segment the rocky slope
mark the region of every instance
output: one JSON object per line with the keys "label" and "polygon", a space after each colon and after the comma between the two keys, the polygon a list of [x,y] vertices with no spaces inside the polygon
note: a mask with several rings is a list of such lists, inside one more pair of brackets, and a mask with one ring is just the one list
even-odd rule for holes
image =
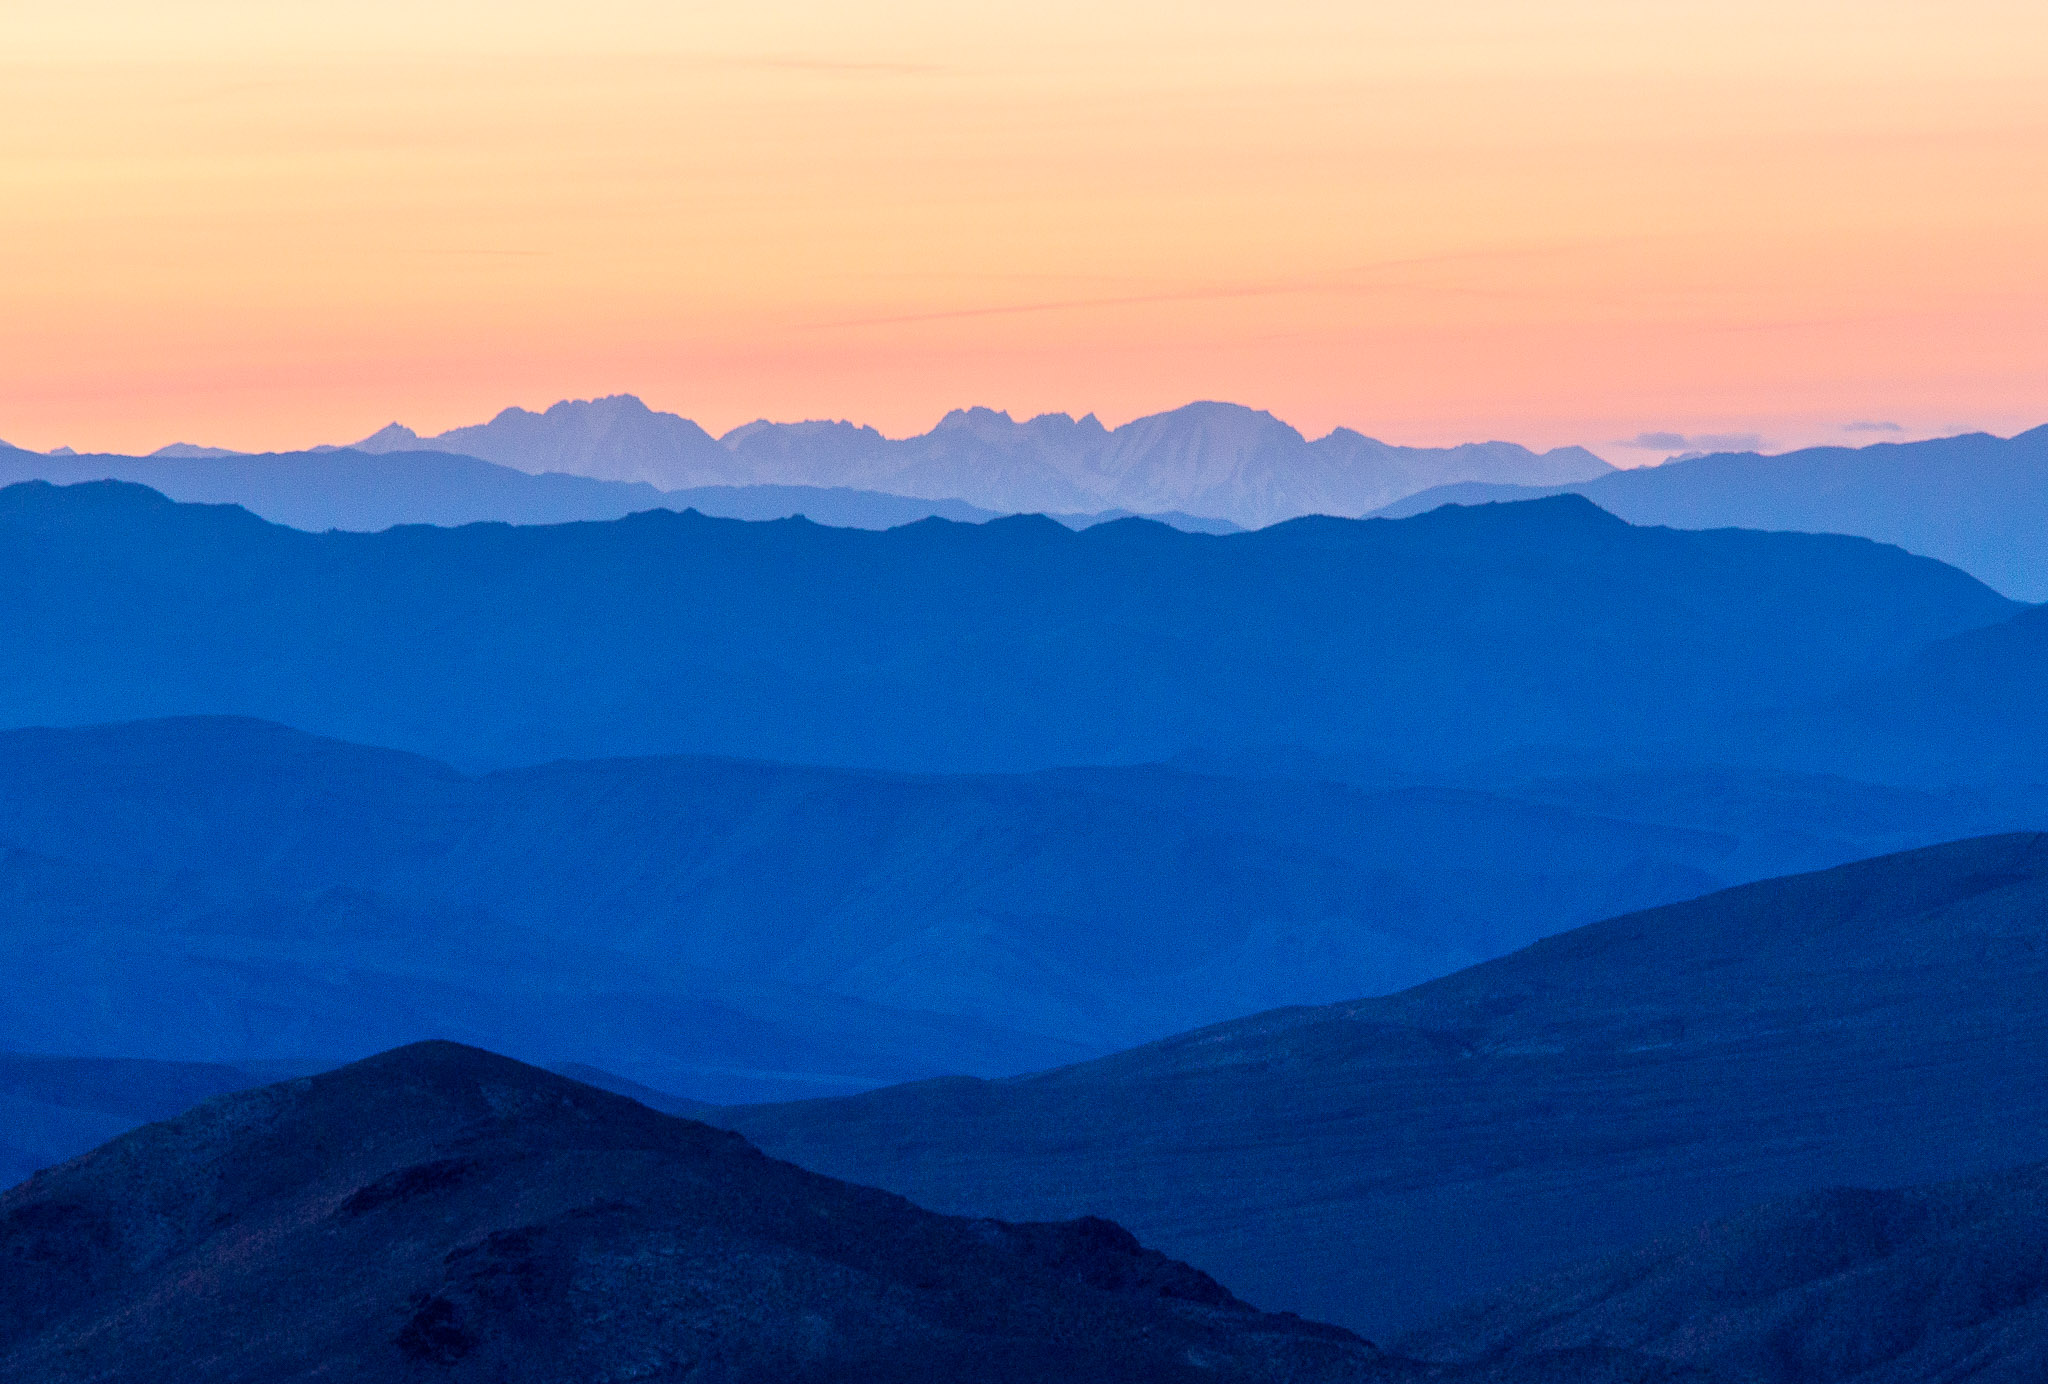
{"label": "rocky slope", "polygon": [[934,1216],[896,1197],[836,1182],[766,1158],[738,1137],[474,1049],[427,1043],[330,1073],[219,1099],[135,1133],[0,1195],[0,1373],[8,1379],[163,1381],[555,1381],[564,1379],[1326,1381],[1387,1378],[1391,1362],[1345,1331],[1252,1310],[1203,1273],[1148,1250],[1106,1220],[1017,1225]]}

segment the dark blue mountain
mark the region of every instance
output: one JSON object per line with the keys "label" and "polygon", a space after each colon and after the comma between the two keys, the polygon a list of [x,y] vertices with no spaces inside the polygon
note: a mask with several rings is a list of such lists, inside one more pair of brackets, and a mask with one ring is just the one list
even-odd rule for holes
{"label": "dark blue mountain", "polygon": [[922,770],[989,770],[1157,760],[1188,751],[1290,745],[1440,766],[1533,744],[1588,746],[1687,735],[1736,715],[1835,695],[1939,639],[2005,619],[2015,606],[1954,569],[1856,538],[1632,528],[1577,497],[1384,521],[1309,519],[1219,538],[1129,519],[1075,533],[1041,517],[962,525],[933,520],[880,533],[655,511],[608,523],[310,534],[266,524],[236,507],[176,505],[140,486],[103,483],[0,489],[0,725],[72,724],[190,713],[239,713],[476,766],[627,754],[688,752]]}
{"label": "dark blue mountain", "polygon": [[1576,492],[1632,523],[1699,529],[1723,527],[1861,535],[1950,563],[2016,599],[2048,602],[2048,426],[2005,439],[1975,434],[1922,442],[1815,448],[1772,457],[1749,453],[1714,454],[1612,473],[1574,484],[1537,487],[1470,482],[1426,489],[1376,511],[1384,517],[1413,516],[1447,503],[1470,505]]}
{"label": "dark blue mountain", "polygon": [[1695,775],[1651,793],[1625,776],[1525,782],[1516,794],[1414,784],[1370,789],[1319,779],[1233,779],[1154,766],[1062,770],[1021,776],[916,776],[693,758],[566,762],[469,778],[429,759],[324,740],[257,721],[197,719],[0,735],[0,969],[24,979],[0,1017],[0,1050],[222,1062],[342,1059],[429,1035],[475,1039],[541,1062],[583,1061],[683,1094],[725,1100],[829,1093],[951,1071],[996,1076],[1055,1064],[1259,1009],[1392,991],[1582,922],[1736,882],[2048,817],[2048,798],[1913,792],[1829,780]]}
{"label": "dark blue mountain", "polygon": [[1907,1384],[1966,1379],[1975,1384],[2034,1384],[2048,1376],[2048,1276],[2042,1273],[2043,1229],[2048,1220],[2048,1163],[1971,1178],[1903,1188],[1827,1188],[1758,1207],[1490,1295],[1397,1342],[1398,1349],[1446,1367],[1599,1349],[1644,1355],[1701,1378],[1759,1384]]}
{"label": "dark blue mountain", "polygon": [[[842,1185],[767,1158],[732,1135],[491,1054],[449,1044],[420,1044],[333,1072],[215,1101],[0,1194],[0,1378],[44,1384],[117,1378],[131,1384],[282,1384],[343,1378],[363,1384],[556,1384],[568,1380],[672,1379],[823,1384],[875,1381],[1033,1384],[1054,1379],[1101,1384],[1421,1384],[1443,1372],[1403,1365],[1345,1331],[1253,1309],[1201,1271],[1148,1250],[1108,1221],[1013,1226],[933,1216],[889,1194]],[[1489,1369],[1470,1383],[1540,1384],[1550,1371],[1505,1379]]]}

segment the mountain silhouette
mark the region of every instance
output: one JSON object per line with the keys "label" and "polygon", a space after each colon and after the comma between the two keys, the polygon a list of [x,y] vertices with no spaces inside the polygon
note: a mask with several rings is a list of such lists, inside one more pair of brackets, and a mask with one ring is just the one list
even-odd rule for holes
{"label": "mountain silhouette", "polygon": [[[748,520],[770,520],[803,514],[819,524],[882,529],[933,517],[977,523],[996,516],[960,501],[915,499],[866,491],[778,486],[725,486],[666,492],[643,482],[610,481],[563,473],[533,474],[466,456],[417,449],[375,454],[343,449],[281,454],[248,455],[195,448],[164,448],[146,458],[94,455],[57,457],[0,448],[0,485],[39,480],[67,485],[103,479],[143,483],[180,502],[238,505],[274,523],[317,532],[332,529],[373,532],[403,524],[459,525],[482,522],[541,524],[609,520],[652,509],[685,510]],[[1083,527],[1095,516],[1063,516],[1064,520]]]}
{"label": "mountain silhouette", "polygon": [[607,480],[644,483],[666,489],[745,484],[749,481],[734,465],[732,455],[695,423],[672,414],[654,412],[632,396],[622,395],[586,401],[563,401],[538,414],[517,407],[503,410],[488,423],[462,427],[425,440],[395,422],[351,447],[373,453],[430,449],[464,455],[529,472],[560,472]]}
{"label": "mountain silhouette", "polygon": [[1386,1378],[1385,1356],[1345,1331],[1251,1309],[1198,1269],[1166,1259],[1103,1219],[1018,1225],[935,1216],[893,1196],[832,1181],[764,1157],[739,1137],[473,1048],[425,1043],[318,1076],[217,1099],[0,1194],[0,1263],[33,1268],[0,1275],[0,1374],[19,1380],[276,1381],[300,1379],[540,1381],[685,1375],[706,1380],[1357,1380]]}
{"label": "mountain silhouette", "polygon": [[1740,888],[1583,927],[1399,995],[1325,1007],[1278,1010],[1053,1072],[992,1083],[956,1077],[827,1101],[733,1109],[722,1118],[773,1154],[957,1213],[1047,1219],[1083,1208],[1114,1217],[1169,1253],[1201,1261],[1255,1300],[1341,1322],[1378,1338],[1417,1328],[1468,1296],[1770,1199],[1838,1185],[1893,1186],[1984,1173],[2048,1156],[2048,1090],[2036,1079],[2048,1049],[2048,835],[2011,835],[1965,841]]}
{"label": "mountain silhouette", "polygon": [[[369,453],[339,448],[257,455],[175,444],[143,457],[72,454],[60,457],[0,447],[0,485],[39,480],[62,484],[118,479],[147,485],[180,502],[238,505],[274,523],[316,532],[333,529],[371,533],[407,523],[452,526],[485,522],[543,524],[610,520],[653,509],[694,510],[716,517],[763,521],[801,516],[827,526],[884,529],[936,517],[970,524],[999,516],[956,499],[924,499],[865,490],[757,484],[664,491],[644,482],[610,481],[557,472],[533,474],[470,457],[413,448]],[[1228,533],[1238,528],[1227,521],[1169,512],[1138,516],[1127,510],[1053,513],[1060,524],[1078,529],[1129,517],[1148,517],[1189,532]]]}
{"label": "mountain silhouette", "polygon": [[1955,570],[1856,538],[1632,528],[1578,497],[1437,513],[1399,522],[1303,519],[1253,533],[1208,537],[1127,519],[1075,533],[1041,517],[962,525],[930,520],[880,533],[652,511],[609,523],[310,534],[266,524],[238,508],[174,504],[141,486],[24,484],[0,490],[1,725],[74,724],[188,714],[244,714],[476,767],[631,754],[698,753],[913,770],[1013,770],[1288,745],[1441,766],[1533,745],[1593,746],[1686,736],[1737,715],[1836,695],[1939,639],[2005,619],[2016,607]]}
{"label": "mountain silhouette", "polygon": [[558,403],[541,414],[508,408],[489,423],[422,438],[395,423],[353,446],[370,453],[423,449],[461,453],[533,473],[554,471],[652,484],[669,489],[766,484],[856,488],[931,499],[955,499],[1000,512],[1089,513],[1115,508],[1140,513],[1176,512],[1257,527],[1307,514],[1360,515],[1421,488],[1461,481],[1557,484],[1591,479],[1612,468],[1576,446],[1539,453],[1503,441],[1439,448],[1397,447],[1342,429],[1312,443],[1267,412],[1206,401],[1108,429],[1092,416],[1048,414],[1020,422],[988,408],[955,409],[927,434],[897,440],[851,422],[750,423],[714,441],[696,423],[622,396]]}
{"label": "mountain silhouette", "polygon": [[1525,499],[1570,489],[1633,523],[1696,529],[1724,527],[1861,535],[1950,563],[2016,599],[2048,602],[2048,426],[2005,439],[1979,433],[1915,443],[1882,443],[1860,448],[1814,448],[1776,456],[1734,452],[1687,458],[1579,481],[1508,485],[1465,483],[1422,490],[1377,511],[1387,518],[1414,515],[1447,503],[1471,504]]}

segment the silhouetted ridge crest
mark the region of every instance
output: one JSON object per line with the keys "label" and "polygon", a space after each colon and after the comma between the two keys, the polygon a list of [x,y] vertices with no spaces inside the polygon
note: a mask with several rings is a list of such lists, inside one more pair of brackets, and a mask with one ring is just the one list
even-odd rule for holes
{"label": "silhouetted ridge crest", "polygon": [[[0,651],[0,724],[82,723],[204,712],[251,715],[480,767],[558,758],[685,752],[912,770],[999,770],[1167,759],[1184,752],[1285,744],[1422,765],[1460,763],[1517,747],[1685,738],[1740,713],[1834,695],[1937,639],[2005,619],[2016,608],[1961,573],[1853,538],[1631,528],[1576,498],[1390,522],[1320,519],[1219,537],[1121,523],[1077,535],[1040,516],[871,531],[651,511],[614,522],[312,534],[265,525],[243,512],[141,502],[139,491],[39,489],[0,498],[14,542],[0,557],[0,598],[13,608],[15,639]],[[105,519],[111,502],[125,513],[117,540]]]}
{"label": "silhouetted ridge crest", "polygon": [[1391,518],[1415,514],[1448,503],[1521,500],[1563,489],[1584,495],[1629,522],[1697,530],[1732,527],[1762,530],[1851,534],[1956,564],[2013,598],[2048,600],[2048,560],[2040,536],[2048,527],[2048,426],[2007,439],[1981,433],[1917,442],[1885,442],[1862,447],[1816,447],[1779,455],[1719,452],[1570,481],[1506,484],[1474,480],[1430,486],[1378,510]]}
{"label": "silhouetted ridge crest", "polygon": [[1147,1249],[1110,1221],[1019,1225],[939,1217],[887,1194],[832,1181],[764,1157],[741,1137],[455,1043],[412,1045],[320,1076],[216,1099],[43,1174],[0,1197],[0,1263],[34,1261],[36,1273],[0,1275],[0,1367],[10,1378],[163,1380],[411,1379],[430,1366],[461,1380],[548,1381],[664,1370],[706,1378],[1040,1380],[1045,1378],[1334,1382],[1380,1376],[1381,1353],[1341,1329],[1255,1312],[1199,1271]]}

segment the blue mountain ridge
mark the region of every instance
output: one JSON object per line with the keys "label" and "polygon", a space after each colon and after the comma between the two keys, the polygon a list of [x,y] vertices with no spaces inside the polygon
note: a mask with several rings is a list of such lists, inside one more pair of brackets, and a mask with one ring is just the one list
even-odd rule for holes
{"label": "blue mountain ridge", "polygon": [[1249,534],[1195,535],[1132,519],[1072,532],[1043,517],[963,525],[932,519],[881,533],[653,511],[606,523],[311,534],[267,524],[237,507],[177,505],[142,487],[105,482],[0,488],[0,725],[77,724],[183,714],[248,714],[323,734],[424,753],[469,768],[620,755],[691,753],[922,771],[1007,771],[1291,745],[1439,769],[1531,746],[1599,747],[1702,736],[1733,718],[1839,695],[1942,638],[2007,620],[2019,608],[1956,570],[1857,538],[1633,528],[1577,496],[1384,521],[1302,519]]}
{"label": "blue mountain ridge", "polygon": [[1463,483],[1425,489],[1375,511],[1382,517],[1407,517],[1446,504],[1507,502],[1565,493],[1579,493],[1629,522],[1695,529],[1726,527],[1861,535],[1950,563],[2015,599],[2048,602],[2048,426],[2006,439],[1980,433],[1920,442],[1806,449],[1778,456],[1726,453],[1686,458],[1573,483],[1536,486]]}
{"label": "blue mountain ridge", "polygon": [[[798,516],[829,526],[882,529],[935,517],[973,524],[997,515],[951,498],[930,500],[848,488],[765,484],[712,486],[666,492],[644,482],[613,481],[555,472],[532,474],[465,456],[424,450],[379,454],[333,449],[277,454],[247,455],[200,448],[162,449],[148,457],[36,454],[0,446],[0,485],[38,480],[69,484],[103,479],[143,483],[180,502],[238,505],[274,523],[316,532],[332,529],[372,532],[404,524],[460,525],[483,522],[542,524],[609,520],[652,509],[695,510],[710,516],[760,521]],[[1160,521],[1201,532],[1232,532],[1229,522],[1168,513]],[[1129,516],[1127,511],[1054,515],[1072,528]]]}
{"label": "blue mountain ridge", "polygon": [[1927,794],[1831,780],[1690,776],[1691,793],[1650,799],[1624,775],[1473,787],[1229,778],[1159,766],[1072,769],[1025,775],[907,775],[695,758],[568,762],[469,777],[436,762],[230,718],[0,733],[0,961],[25,983],[0,1021],[0,1050],[230,1062],[354,1056],[428,1035],[474,1040],[542,1062],[581,1061],[690,1096],[731,1100],[841,1091],[949,1071],[999,1075],[1079,1058],[1248,1011],[1394,990],[1581,922],[1739,881],[2037,819],[2048,795]]}

